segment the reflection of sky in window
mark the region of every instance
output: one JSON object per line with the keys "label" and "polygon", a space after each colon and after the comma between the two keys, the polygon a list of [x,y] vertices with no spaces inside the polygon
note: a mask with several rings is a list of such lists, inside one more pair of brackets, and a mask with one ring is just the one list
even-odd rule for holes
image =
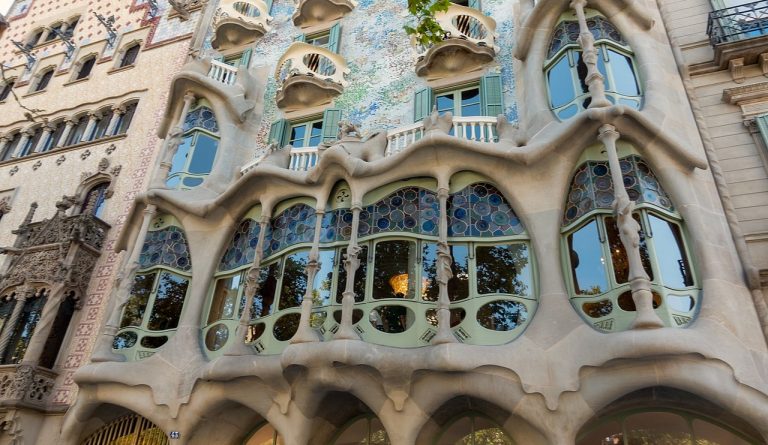
{"label": "reflection of sky in window", "polygon": [[331,289],[335,256],[335,250],[323,250],[319,252],[319,267],[313,285],[314,305],[327,305],[331,303]]}
{"label": "reflection of sky in window", "polygon": [[188,169],[189,173],[200,174],[205,174],[210,173],[216,153],[218,145],[218,141],[215,139],[201,133],[198,137],[190,164]]}
{"label": "reflection of sky in window", "polygon": [[684,269],[680,267],[684,262],[681,248],[670,226],[671,224],[654,216],[649,215],[657,261],[660,268],[663,281],[665,285],[675,288],[682,288],[686,287]]}
{"label": "reflection of sky in window", "polygon": [[602,255],[602,248],[597,230],[597,223],[593,221],[571,235],[571,263],[574,268],[576,281],[575,285],[577,293],[584,294],[595,294],[604,292],[608,289],[605,270],[605,260]]}
{"label": "reflection of sky in window", "polygon": [[552,106],[557,108],[566,104],[572,100],[575,96],[572,83],[570,69],[567,56],[558,62],[549,72],[549,83]]}

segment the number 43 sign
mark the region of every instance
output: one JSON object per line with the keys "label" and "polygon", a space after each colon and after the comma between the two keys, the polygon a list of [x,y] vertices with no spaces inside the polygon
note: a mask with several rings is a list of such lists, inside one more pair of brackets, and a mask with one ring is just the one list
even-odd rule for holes
{"label": "number 43 sign", "polygon": [[172,439],[179,439],[180,437],[180,432],[176,431],[171,431],[169,434],[169,438]]}

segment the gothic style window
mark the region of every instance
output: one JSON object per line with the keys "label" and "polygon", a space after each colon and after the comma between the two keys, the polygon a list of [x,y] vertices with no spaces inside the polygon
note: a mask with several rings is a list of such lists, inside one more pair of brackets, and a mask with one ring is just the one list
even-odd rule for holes
{"label": "gothic style window", "polygon": [[90,56],[78,63],[78,66],[74,80],[79,80],[84,79],[89,77],[96,62],[96,56]]}
{"label": "gothic style window", "polygon": [[121,68],[129,66],[134,65],[137,59],[140,49],[140,43],[135,43],[126,48],[123,53],[119,63],[118,68]]}
{"label": "gothic style window", "polygon": [[[629,286],[629,263],[626,251],[621,241],[617,221],[611,208],[613,201],[613,186],[607,161],[588,161],[579,167],[573,177],[564,216],[563,227],[565,248],[573,304],[593,326],[602,331],[614,331],[626,329],[634,318],[635,306]],[[643,266],[652,283],[653,299],[657,314],[668,324],[674,326],[685,326],[693,319],[699,295],[685,239],[683,225],[670,199],[649,167],[639,156],[631,155],[620,160],[624,183],[631,200],[638,204],[633,216],[641,228],[640,239],[640,253]]]}
{"label": "gothic style window", "polygon": [[381,422],[376,416],[368,415],[353,420],[346,425],[337,436],[333,442],[334,445],[363,444],[389,445],[390,441],[387,433]]}
{"label": "gothic style window", "polygon": [[156,349],[164,345],[174,333],[179,322],[186,296],[190,278],[191,265],[189,249],[183,230],[173,217],[165,215],[155,219],[146,237],[139,260],[139,269],[133,278],[134,282],[130,298],[124,309],[119,333],[115,338],[113,348],[121,352],[130,359],[135,358],[140,359],[152,355]]}
{"label": "gothic style window", "polygon": [[80,143],[88,125],[89,119],[87,115],[83,115],[75,119],[75,122],[68,136],[65,144],[66,146],[73,145]]}
{"label": "gothic style window", "polygon": [[46,152],[51,150],[57,146],[66,127],[65,121],[61,120],[53,124],[53,130],[49,137],[41,148],[40,152]]}
{"label": "gothic style window", "polygon": [[216,156],[219,144],[219,129],[217,121],[212,109],[207,106],[205,100],[200,100],[194,109],[188,113],[183,128],[184,132],[182,141],[173,157],[171,169],[167,182],[168,188],[188,189],[196,187],[203,183],[206,176],[211,172]]}
{"label": "gothic style window", "polygon": [[128,130],[130,126],[138,105],[138,102],[132,102],[125,107],[125,112],[119,116],[115,128],[115,135],[125,134]]}
{"label": "gothic style window", "polygon": [[27,156],[31,154],[43,136],[43,130],[40,125],[33,130],[32,135],[27,138],[26,142],[23,146],[19,152],[19,157]]}
{"label": "gothic style window", "polygon": [[83,214],[90,214],[99,218],[102,216],[105,205],[107,195],[107,191],[109,188],[109,183],[105,182],[97,185],[90,189],[83,202],[80,213]]}
{"label": "gothic style window", "polygon": [[16,151],[20,142],[22,138],[21,132],[17,132],[11,137],[11,141],[8,144],[6,149],[2,154],[2,162],[10,159]]}
{"label": "gothic style window", "polygon": [[438,438],[434,443],[437,445],[452,445],[456,444],[479,445],[513,445],[514,443],[504,430],[495,422],[482,414],[470,412],[451,422],[440,434]]}
{"label": "gothic style window", "polygon": [[0,89],[0,102],[1,102],[5,100],[10,96],[15,84],[15,79],[13,80],[9,80],[3,84],[2,89]]}
{"label": "gothic style window", "polygon": [[98,114],[99,118],[98,116],[95,120],[95,124],[87,138],[88,141],[96,140],[105,137],[113,116],[114,112],[111,108],[107,108],[109,109],[101,110]]}
{"label": "gothic style window", "polygon": [[37,92],[45,90],[49,84],[53,76],[54,72],[54,68],[50,68],[38,75],[31,92]]}
{"label": "gothic style window", "polygon": [[[558,24],[551,39],[547,61],[545,67],[551,108],[559,119],[564,120],[575,116],[579,111],[587,108],[591,102],[591,98],[586,81],[587,67],[583,59],[583,52],[578,42],[579,26],[577,21],[563,21]],[[622,104],[636,109],[640,108],[642,101],[642,92],[633,53],[621,34],[609,21],[593,12],[588,12],[587,25],[594,35],[598,57],[598,68],[605,80],[606,98],[614,104]]]}
{"label": "gothic style window", "polygon": [[19,317],[14,325],[7,325],[3,328],[10,331],[10,338],[3,355],[2,360],[2,364],[17,364],[21,362],[28,347],[40,318],[47,299],[47,289],[38,289],[35,293],[31,295],[22,303],[15,303],[24,305]]}
{"label": "gothic style window", "polygon": [[70,323],[76,309],[75,292],[70,292],[60,304],[56,316],[53,321],[51,331],[44,345],[38,364],[43,367],[50,369],[54,367]]}

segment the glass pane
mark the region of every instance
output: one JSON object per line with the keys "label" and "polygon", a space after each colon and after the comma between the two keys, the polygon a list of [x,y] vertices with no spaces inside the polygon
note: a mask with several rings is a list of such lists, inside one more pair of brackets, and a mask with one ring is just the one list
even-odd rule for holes
{"label": "glass pane", "polygon": [[394,298],[406,298],[411,299],[415,296],[416,285],[415,281],[416,271],[416,243],[412,241],[398,240],[380,242],[376,244],[373,292],[373,299]]}
{"label": "glass pane", "polygon": [[575,98],[575,94],[572,81],[571,72],[567,57],[563,57],[548,73],[548,80],[551,99],[551,104],[554,109],[565,105]]}
{"label": "glass pane", "polygon": [[361,418],[349,425],[337,439],[334,443],[336,445],[349,445],[368,444],[370,420],[366,418]]}
{"label": "glass pane", "polygon": [[310,136],[308,146],[313,147],[319,145],[322,141],[322,137],[323,123],[322,121],[319,121],[311,123]]}
{"label": "glass pane", "polygon": [[481,110],[480,93],[478,88],[472,88],[474,89],[466,90],[461,92],[461,116],[478,116],[482,115]]}
{"label": "glass pane", "polygon": [[180,276],[171,273],[163,272],[160,276],[154,303],[147,327],[151,330],[162,330],[173,329],[177,327],[184,302],[188,285],[188,280]]}
{"label": "glass pane", "polygon": [[597,295],[608,290],[605,268],[605,260],[602,254],[601,244],[598,232],[597,222],[593,220],[589,223],[568,237],[568,244],[570,260],[573,276],[575,293],[585,295]]}
{"label": "glass pane", "polygon": [[151,273],[149,274],[140,274],[135,276],[130,298],[124,309],[123,316],[120,327],[135,326],[141,326],[143,318],[150,295],[152,291],[156,274]]}
{"label": "glass pane", "polygon": [[254,294],[251,318],[255,319],[266,316],[273,312],[273,306],[277,290],[279,263],[275,262],[260,269],[259,284],[259,288],[258,292]]}
{"label": "glass pane", "polygon": [[281,310],[299,306],[306,292],[307,282],[306,268],[309,261],[309,250],[303,250],[294,253],[285,258],[285,264],[283,270],[283,278],[278,309]]}
{"label": "glass pane", "polygon": [[445,94],[439,95],[436,98],[437,112],[442,115],[447,112],[454,113],[454,93],[449,93]]}
{"label": "glass pane", "polygon": [[189,135],[184,137],[182,141],[172,159],[170,174],[172,174],[184,171],[185,166],[187,158],[189,154],[190,148],[192,143],[193,135]]}
{"label": "glass pane", "polygon": [[222,348],[226,343],[229,336],[229,330],[226,325],[222,324],[218,324],[213,327],[207,332],[205,340],[206,346],[210,351],[216,351]]}
{"label": "glass pane", "polygon": [[323,306],[331,304],[331,293],[333,281],[333,274],[335,258],[335,250],[321,250],[319,253],[319,268],[313,284],[313,304],[317,306]]}
{"label": "glass pane", "polygon": [[[46,300],[46,296],[37,296],[26,300],[18,319],[11,333],[7,348],[3,357],[2,364],[15,364],[20,363],[23,359],[30,341],[33,335],[42,313]],[[44,291],[41,289],[38,293],[43,295]]]}
{"label": "glass pane", "polygon": [[308,38],[307,41],[310,45],[327,48],[329,44],[330,40],[330,38],[329,34],[323,34],[325,35],[321,35],[313,37]]}
{"label": "glass pane", "polygon": [[437,279],[437,272],[438,262],[437,247],[436,243],[432,243],[422,242],[422,283],[421,296],[422,300],[431,301],[437,301],[439,297],[439,285]]}
{"label": "glass pane", "polygon": [[678,225],[659,218],[653,215],[649,215],[650,224],[653,235],[653,239],[657,262],[660,269],[663,283],[667,286],[678,288],[693,286],[693,278],[692,273],[688,259],[684,252],[684,246],[680,229]]}
{"label": "glass pane", "polygon": [[476,247],[477,277],[478,294],[489,294],[500,293],[518,295],[529,295],[531,291],[531,273],[527,246],[523,244],[510,244],[495,246],[480,246]]}
{"label": "glass pane", "polygon": [[448,247],[450,248],[453,261],[452,266],[453,277],[448,281],[448,294],[450,301],[459,301],[468,298],[469,294],[469,249],[468,245],[453,245]]}
{"label": "glass pane", "polygon": [[138,341],[138,336],[135,332],[127,331],[119,334],[114,338],[112,348],[117,350],[129,348],[133,347]]}
{"label": "glass pane", "polygon": [[619,93],[630,96],[635,96],[639,95],[638,83],[633,69],[632,60],[628,57],[612,50],[608,50],[610,61],[610,65],[615,83],[614,90]]}
{"label": "glass pane", "polygon": [[275,429],[271,425],[267,424],[255,432],[248,440],[244,445],[275,445],[282,444],[282,439],[277,435],[277,442],[275,441],[276,433]]}
{"label": "glass pane", "polygon": [[203,134],[199,134],[196,142],[191,160],[188,169],[189,172],[195,174],[205,174],[210,173],[214,162],[219,142],[218,140],[207,135]]}
{"label": "glass pane", "polygon": [[748,445],[750,443],[738,437],[734,434],[724,429],[700,419],[696,419],[692,422],[694,435],[696,438],[696,445]]}
{"label": "glass pane", "polygon": [[628,417],[625,421],[625,429],[627,436],[627,445],[663,444],[674,445],[693,445],[691,433],[687,421],[680,416],[673,413],[651,412],[638,414]]}
{"label": "glass pane", "polygon": [[[355,302],[362,302],[365,297],[365,288],[367,272],[368,258],[368,246],[360,246],[361,248],[358,254],[360,264],[355,273],[355,280],[353,286],[353,290],[355,294]],[[346,289],[346,281],[347,275],[343,259],[341,262],[339,260],[337,294],[337,302],[342,303],[343,293]]]}
{"label": "glass pane", "polygon": [[[590,93],[586,82],[586,78],[588,74],[588,68],[583,58],[583,54],[580,50],[574,53],[577,60],[576,68],[580,89],[578,95]],[[583,107],[586,108],[587,104]]]}
{"label": "glass pane", "polygon": [[497,331],[508,331],[514,329],[525,322],[528,317],[527,309],[524,304],[513,301],[504,301],[500,300],[485,304],[479,309],[477,315],[477,320],[480,325],[487,329]]}
{"label": "glass pane", "polygon": [[610,422],[593,429],[576,441],[576,445],[624,445],[622,427],[616,422]]}
{"label": "glass pane", "polygon": [[233,319],[237,302],[237,298],[242,279],[242,276],[239,274],[234,276],[220,279],[216,281],[215,287],[208,319],[208,324],[224,319]]}
{"label": "glass pane", "polygon": [[[629,281],[629,264],[627,254],[623,244],[620,238],[619,230],[616,221],[614,217],[605,217],[605,224],[615,277],[617,283],[625,283]],[[654,279],[645,234],[641,230],[639,247],[642,264],[651,281]],[[632,215],[636,221],[640,224],[639,215]]]}
{"label": "glass pane", "polygon": [[300,322],[300,313],[290,313],[278,319],[273,328],[273,333],[275,338],[280,341],[287,341],[291,339],[297,330]]}
{"label": "glass pane", "polygon": [[305,147],[305,139],[307,128],[307,124],[300,124],[302,125],[293,126],[291,129],[291,135],[289,143],[292,146],[296,148]]}
{"label": "glass pane", "polygon": [[372,325],[381,332],[390,333],[401,333],[406,331],[412,324],[414,320],[414,313],[408,307],[397,305],[390,305],[386,306],[379,306],[369,312],[369,320]]}
{"label": "glass pane", "polygon": [[[513,445],[512,441],[502,429],[498,427],[498,425],[483,417],[474,417],[474,422],[472,438],[473,438],[472,445]],[[465,444],[469,445],[471,443],[464,441]]]}

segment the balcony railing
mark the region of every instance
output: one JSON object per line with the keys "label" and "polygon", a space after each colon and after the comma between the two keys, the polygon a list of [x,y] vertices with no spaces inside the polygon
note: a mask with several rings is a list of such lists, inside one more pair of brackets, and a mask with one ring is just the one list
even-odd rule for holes
{"label": "balcony railing", "polygon": [[278,62],[275,74],[276,79],[282,84],[290,77],[302,75],[314,77],[344,86],[348,85],[345,76],[350,72],[343,57],[324,48],[301,42],[294,42]]}
{"label": "balcony railing", "polygon": [[768,35],[768,0],[761,0],[755,2],[726,8],[710,12],[707,29],[707,33],[713,46],[721,44],[740,41],[761,36]]}
{"label": "balcony railing", "polygon": [[271,29],[269,23],[272,19],[266,4],[261,0],[223,0],[216,11],[213,24],[215,32],[215,36],[212,44],[214,48],[221,49],[242,45],[253,42]]}
{"label": "balcony railing", "polygon": [[237,77],[237,68],[219,61],[211,60],[211,67],[208,76],[213,79],[223,84],[231,86],[235,84]]}
{"label": "balcony railing", "polygon": [[0,367],[0,405],[9,406],[30,406],[42,409],[48,404],[54,385],[57,374],[47,369],[24,365],[5,365]]}
{"label": "balcony railing", "polygon": [[[471,140],[477,142],[494,143],[498,141],[496,125],[497,117],[479,116],[471,117],[453,117],[453,126],[448,134],[461,139]],[[391,130],[387,134],[388,144],[385,156],[395,155],[423,137],[424,133],[423,123],[419,122],[410,125]],[[307,171],[314,167],[319,160],[318,147],[307,147],[303,148],[292,148],[288,169],[294,171]],[[264,157],[254,160],[240,170],[244,174],[258,165]]]}

